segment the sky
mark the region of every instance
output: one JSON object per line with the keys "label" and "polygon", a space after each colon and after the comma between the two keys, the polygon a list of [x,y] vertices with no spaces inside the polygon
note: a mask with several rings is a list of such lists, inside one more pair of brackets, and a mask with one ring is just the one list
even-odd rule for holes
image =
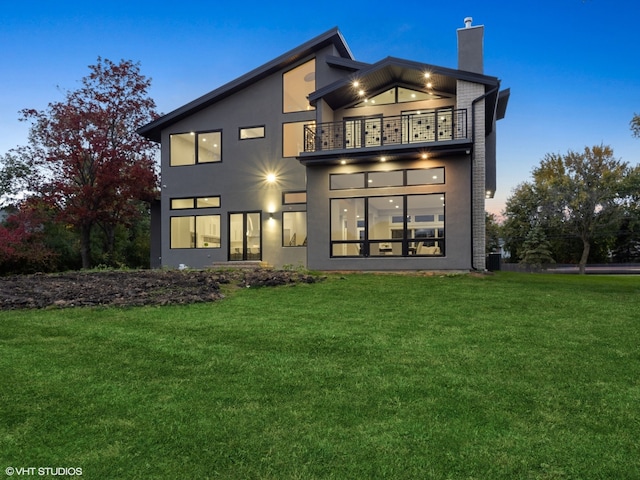
{"label": "sky", "polygon": [[464,27],[464,17],[473,17],[473,25],[484,25],[484,73],[501,79],[501,88],[512,89],[506,116],[497,126],[497,190],[494,199],[487,200],[487,210],[499,215],[516,185],[531,180],[531,172],[548,153],[564,153],[602,144],[611,146],[616,157],[632,165],[640,164],[640,139],[633,138],[628,124],[635,113],[640,113],[640,51],[637,31],[640,20],[640,0],[459,0],[455,2],[431,2],[408,0],[401,2],[350,2],[329,0],[322,2],[245,0],[241,2],[200,1],[178,2],[122,0],[100,1],[0,0],[0,155],[19,145],[27,145],[29,124],[19,120],[22,108],[45,109],[49,103],[64,99],[64,90],[75,90],[98,57],[139,62],[141,73],[153,80],[150,92],[159,113],[168,113],[336,26],[340,29],[356,60],[372,63],[389,56],[457,69],[457,29]]}

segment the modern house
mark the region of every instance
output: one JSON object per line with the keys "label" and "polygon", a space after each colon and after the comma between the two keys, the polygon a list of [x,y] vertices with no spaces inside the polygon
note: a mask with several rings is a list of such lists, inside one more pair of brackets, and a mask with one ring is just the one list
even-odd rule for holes
{"label": "modern house", "polygon": [[493,195],[496,185],[496,122],[505,115],[510,90],[500,90],[500,79],[483,74],[483,26],[472,26],[470,17],[458,34],[458,69],[447,68],[390,56],[372,64],[356,61],[339,30],[334,28],[139,129],[140,135],[161,143],[161,199],[153,215],[154,229],[152,266],[187,266],[200,268],[223,262],[263,262],[276,266],[301,265],[318,270],[485,270],[485,198]]}

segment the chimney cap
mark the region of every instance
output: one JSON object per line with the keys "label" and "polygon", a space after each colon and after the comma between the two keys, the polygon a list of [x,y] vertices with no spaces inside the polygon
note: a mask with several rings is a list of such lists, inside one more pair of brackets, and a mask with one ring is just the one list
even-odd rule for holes
{"label": "chimney cap", "polygon": [[470,28],[472,25],[473,18],[471,17],[465,17],[464,22],[465,24],[465,28]]}

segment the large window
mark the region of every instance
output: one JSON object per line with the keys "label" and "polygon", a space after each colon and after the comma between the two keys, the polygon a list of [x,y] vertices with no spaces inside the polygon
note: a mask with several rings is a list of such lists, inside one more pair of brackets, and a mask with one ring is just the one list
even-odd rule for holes
{"label": "large window", "polygon": [[222,160],[221,131],[213,131],[211,132],[195,132],[176,134],[170,135],[170,166],[176,166],[191,165],[205,163],[219,162]]}
{"label": "large window", "polygon": [[204,216],[177,216],[171,217],[170,231],[171,245],[171,249],[186,248],[220,248],[220,215],[206,215]]}
{"label": "large window", "polygon": [[299,153],[304,151],[304,125],[314,124],[315,122],[304,121],[304,122],[283,123],[283,157],[294,157],[299,155]]}
{"label": "large window", "polygon": [[356,198],[331,199],[331,255],[335,257],[342,256],[437,256],[444,255],[445,238],[444,234],[445,230],[444,194],[431,194],[427,195],[402,195]]}
{"label": "large window", "polygon": [[308,96],[316,90],[315,85],[315,69],[316,71],[315,58],[283,74],[283,112],[286,113],[311,110],[316,109],[308,103]]}
{"label": "large window", "polygon": [[436,168],[383,171],[377,171],[361,172],[342,174],[330,174],[330,189],[333,190],[403,186],[445,184],[443,167]]}
{"label": "large window", "polygon": [[306,212],[283,212],[283,246],[288,247],[292,247],[307,246],[307,216]]}

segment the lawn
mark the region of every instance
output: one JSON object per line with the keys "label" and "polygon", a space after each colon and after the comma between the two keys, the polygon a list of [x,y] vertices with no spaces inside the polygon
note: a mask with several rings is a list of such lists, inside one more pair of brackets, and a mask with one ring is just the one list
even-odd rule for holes
{"label": "lawn", "polygon": [[640,278],[632,276],[576,276],[511,274],[505,272],[490,276],[332,275],[320,284],[240,290],[220,302],[185,306],[18,311],[0,312],[0,468],[56,467],[82,469],[82,478],[95,479],[328,479],[640,479]]}

